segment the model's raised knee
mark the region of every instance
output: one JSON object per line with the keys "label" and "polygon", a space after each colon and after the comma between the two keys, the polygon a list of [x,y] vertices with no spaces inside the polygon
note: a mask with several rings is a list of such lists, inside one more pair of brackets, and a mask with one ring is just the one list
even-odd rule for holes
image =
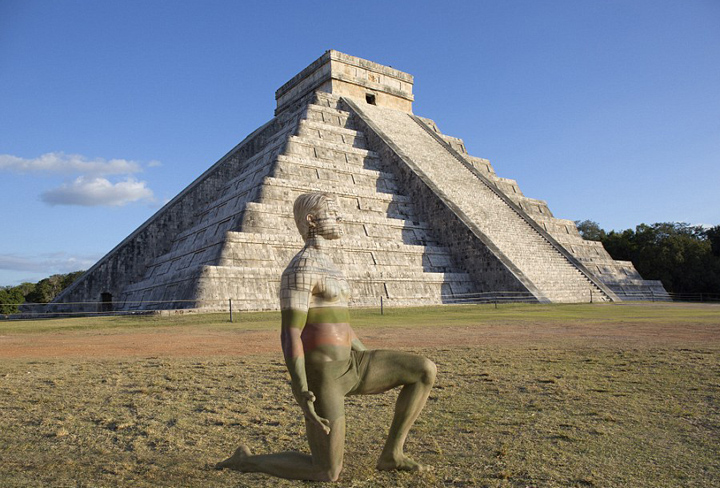
{"label": "model's raised knee", "polygon": [[422,376],[421,381],[426,384],[431,385],[434,383],[437,373],[437,367],[434,362],[430,360],[425,358],[423,362],[422,372]]}

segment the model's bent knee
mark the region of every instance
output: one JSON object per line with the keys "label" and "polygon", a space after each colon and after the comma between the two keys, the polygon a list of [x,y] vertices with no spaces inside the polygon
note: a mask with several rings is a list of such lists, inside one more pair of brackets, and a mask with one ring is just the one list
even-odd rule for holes
{"label": "model's bent knee", "polygon": [[437,373],[437,367],[434,362],[426,358],[424,358],[422,369],[422,376],[421,381],[426,384],[431,385],[434,383]]}

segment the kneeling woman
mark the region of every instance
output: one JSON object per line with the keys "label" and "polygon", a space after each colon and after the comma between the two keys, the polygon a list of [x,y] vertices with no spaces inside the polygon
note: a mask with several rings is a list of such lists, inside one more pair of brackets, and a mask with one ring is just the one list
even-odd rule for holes
{"label": "kneeling woman", "polygon": [[337,481],[342,468],[345,434],[344,397],[348,395],[377,394],[402,385],[389,434],[376,468],[383,470],[424,470],[428,468],[405,456],[403,449],[408,432],[424,406],[435,378],[436,368],[433,362],[416,354],[383,350],[367,350],[349,325],[348,314],[349,285],[327,254],[327,241],[342,237],[341,220],[334,201],[325,194],[311,193],[299,196],[294,205],[294,215],[297,226],[305,241],[305,246],[292,260],[282,275],[280,296],[282,313],[281,343],[292,383],[292,391],[304,414],[308,439],[312,455],[290,452],[253,456],[246,446],[241,446],[231,457],[217,465],[218,469],[227,468],[245,472],[261,472],[284,478],[323,481]]}

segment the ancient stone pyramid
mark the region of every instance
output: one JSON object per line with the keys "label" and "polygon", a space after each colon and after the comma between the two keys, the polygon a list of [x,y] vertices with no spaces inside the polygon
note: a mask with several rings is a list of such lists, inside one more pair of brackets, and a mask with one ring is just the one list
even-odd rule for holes
{"label": "ancient stone pyramid", "polygon": [[278,309],[278,284],[282,270],[302,245],[292,218],[292,203],[300,193],[320,190],[335,196],[344,215],[346,236],[334,252],[336,263],[344,270],[353,288],[353,303],[359,306],[378,305],[381,296],[392,305],[420,305],[459,302],[497,296],[547,302],[610,301],[668,296],[659,282],[643,280],[630,262],[614,261],[599,243],[582,240],[573,222],[553,217],[545,201],[524,197],[514,180],[498,177],[487,160],[468,155],[461,139],[443,135],[432,120],[412,115],[412,75],[335,51],[328,51],[276,91],[275,117],[251,134],[103,258],[56,300],[58,310],[88,310],[227,309],[229,299],[238,310]]}

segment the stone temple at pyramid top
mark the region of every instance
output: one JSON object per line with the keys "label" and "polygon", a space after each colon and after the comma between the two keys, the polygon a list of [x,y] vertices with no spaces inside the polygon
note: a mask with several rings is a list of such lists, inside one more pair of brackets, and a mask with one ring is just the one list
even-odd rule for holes
{"label": "stone temple at pyramid top", "polygon": [[369,104],[412,113],[412,103],[414,98],[412,93],[413,76],[390,67],[332,50],[329,50],[277,90],[275,96],[277,102],[276,115],[311,96],[317,91],[364,100]]}

